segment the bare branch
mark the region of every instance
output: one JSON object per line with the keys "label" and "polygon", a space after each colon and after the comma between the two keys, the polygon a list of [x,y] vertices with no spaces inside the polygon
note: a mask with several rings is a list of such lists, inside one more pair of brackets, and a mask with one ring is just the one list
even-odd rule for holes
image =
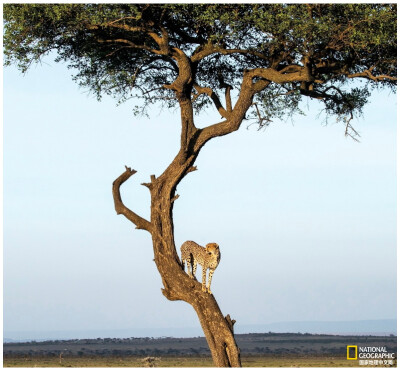
{"label": "bare branch", "polygon": [[360,137],[360,135],[354,128],[350,123],[350,122],[353,118],[353,113],[351,112],[349,118],[345,120],[346,127],[345,132],[345,136],[347,136],[351,137],[354,141],[359,142],[358,138],[356,137]]}
{"label": "bare branch", "polygon": [[[260,129],[267,126],[271,123],[271,120],[266,117],[262,117],[262,116],[259,110],[257,103],[253,103],[254,107],[255,105],[257,115],[258,117],[258,123],[260,127]],[[264,123],[264,121],[267,121],[267,123]]]}
{"label": "bare branch", "polygon": [[202,87],[198,84],[194,84],[194,87],[198,93],[199,94],[196,94],[193,101],[197,99],[200,95],[205,94],[209,96],[212,100],[216,108],[223,118],[228,118],[228,113],[224,107],[222,105],[218,96],[211,88],[207,87]]}
{"label": "bare branch", "polygon": [[120,193],[120,186],[126,181],[133,175],[137,172],[137,171],[126,166],[126,171],[119,176],[113,183],[112,191],[113,193],[114,203],[117,214],[122,214],[129,220],[135,224],[137,229],[143,229],[148,231],[152,234],[153,228],[151,223],[126,207],[122,201]]}
{"label": "bare branch", "polygon": [[179,197],[181,195],[177,194],[171,199],[171,203],[175,202]]}
{"label": "bare branch", "polygon": [[187,173],[189,173],[197,170],[197,166],[192,166],[188,168],[186,172]]}
{"label": "bare branch", "polygon": [[220,86],[220,87],[225,89],[225,93],[226,111],[229,113],[233,112],[232,111],[232,106],[231,95],[230,93],[233,87],[227,83],[225,81],[221,72],[218,75],[218,79]]}
{"label": "bare branch", "polygon": [[236,320],[232,319],[231,318],[229,314],[226,317],[225,315],[225,319],[227,322],[229,327],[233,334],[234,330],[233,327],[236,322]]}
{"label": "bare branch", "polygon": [[230,92],[231,92],[232,87],[229,84],[226,88],[225,92],[226,108],[227,112],[230,113],[232,112],[232,101]]}

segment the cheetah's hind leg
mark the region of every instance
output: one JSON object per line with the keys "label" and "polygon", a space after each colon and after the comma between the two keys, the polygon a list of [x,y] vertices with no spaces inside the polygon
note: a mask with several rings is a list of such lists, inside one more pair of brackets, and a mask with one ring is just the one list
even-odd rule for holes
{"label": "cheetah's hind leg", "polygon": [[197,281],[196,277],[197,265],[198,264],[197,260],[193,258],[192,263],[193,263],[192,266],[192,278]]}
{"label": "cheetah's hind leg", "polygon": [[186,258],[187,273],[192,279],[192,262],[190,258],[188,258],[187,260]]}

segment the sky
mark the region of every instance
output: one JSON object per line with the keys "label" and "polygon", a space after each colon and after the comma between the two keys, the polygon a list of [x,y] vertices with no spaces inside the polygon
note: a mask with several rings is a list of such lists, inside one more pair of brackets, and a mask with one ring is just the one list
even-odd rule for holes
{"label": "sky", "polygon": [[[199,170],[188,174],[178,187],[179,198],[174,206],[175,236],[178,248],[187,239],[203,244],[217,241],[221,250],[221,262],[213,277],[212,289],[223,313],[237,320],[236,327],[288,321],[330,321],[396,319],[396,96],[386,91],[373,92],[363,117],[353,123],[362,136],[360,144],[344,136],[344,126],[333,121],[326,126],[316,104],[309,101],[305,116],[296,116],[293,121],[277,121],[261,132],[245,121],[238,132],[211,141],[203,149],[196,163]],[[131,336],[162,332],[173,336],[181,328],[193,328],[201,334],[200,325],[192,308],[184,302],[170,302],[161,294],[162,282],[153,260],[151,240],[146,231],[138,230],[124,217],[115,214],[110,186],[127,165],[139,171],[120,188],[125,205],[149,219],[150,201],[148,189],[139,184],[149,181],[151,174],[160,175],[179,150],[179,112],[152,110],[150,118],[133,116],[132,109],[136,102],[129,101],[119,107],[109,97],[100,102],[72,82],[71,73],[66,66],[47,61],[23,75],[12,67],[4,69],[3,101],[4,115],[4,234],[3,255],[4,271],[3,320],[4,336],[18,337],[18,332],[30,332],[32,336],[42,332],[59,331],[106,333],[111,330],[130,330]],[[199,128],[216,122],[221,118],[208,111],[195,119]]]}

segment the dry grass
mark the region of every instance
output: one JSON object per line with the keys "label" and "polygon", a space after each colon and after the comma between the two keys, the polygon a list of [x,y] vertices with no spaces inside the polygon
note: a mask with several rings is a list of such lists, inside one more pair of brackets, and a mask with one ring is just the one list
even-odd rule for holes
{"label": "dry grass", "polygon": [[[143,361],[143,357],[134,356],[122,357],[109,357],[95,356],[93,357],[80,357],[62,358],[61,365],[58,357],[24,358],[8,357],[4,358],[4,367],[145,367]],[[242,361],[243,367],[359,367],[358,361],[350,361],[341,357],[331,357],[315,356],[299,357],[291,356],[287,357],[275,356],[243,356]],[[172,356],[168,357],[161,357],[157,363],[157,367],[213,367],[212,361],[210,357],[191,357]]]}

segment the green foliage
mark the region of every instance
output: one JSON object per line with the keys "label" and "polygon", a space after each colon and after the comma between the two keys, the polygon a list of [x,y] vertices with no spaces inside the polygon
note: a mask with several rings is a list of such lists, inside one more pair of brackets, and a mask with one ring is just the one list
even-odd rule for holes
{"label": "green foliage", "polygon": [[[210,47],[215,51],[192,63],[194,82],[204,87],[209,87],[222,96],[227,83],[238,92],[243,79],[243,71],[256,68],[272,68],[281,72],[290,66],[307,67],[314,80],[306,85],[300,81],[281,84],[273,83],[254,98],[259,111],[255,111],[256,118],[262,114],[264,124],[274,118],[298,112],[298,106],[303,96],[318,99],[323,102],[326,112],[340,118],[359,113],[367,101],[370,89],[379,86],[395,88],[397,71],[396,4],[135,4],[4,4],[4,43],[5,65],[16,64],[23,72],[53,49],[57,52],[57,62],[64,61],[76,72],[75,79],[81,86],[88,88],[100,99],[104,94],[116,97],[120,103],[132,97],[144,98],[144,104],[136,111],[141,114],[149,104],[160,101],[168,107],[174,106],[176,98],[172,90],[163,87],[176,79],[179,72],[173,52],[178,49],[190,57]],[[161,53],[154,36],[162,37],[164,32],[168,33],[168,53]],[[198,111],[212,102],[207,96],[202,96],[193,105]],[[355,86],[348,83],[350,77],[358,77],[364,82]]]}

